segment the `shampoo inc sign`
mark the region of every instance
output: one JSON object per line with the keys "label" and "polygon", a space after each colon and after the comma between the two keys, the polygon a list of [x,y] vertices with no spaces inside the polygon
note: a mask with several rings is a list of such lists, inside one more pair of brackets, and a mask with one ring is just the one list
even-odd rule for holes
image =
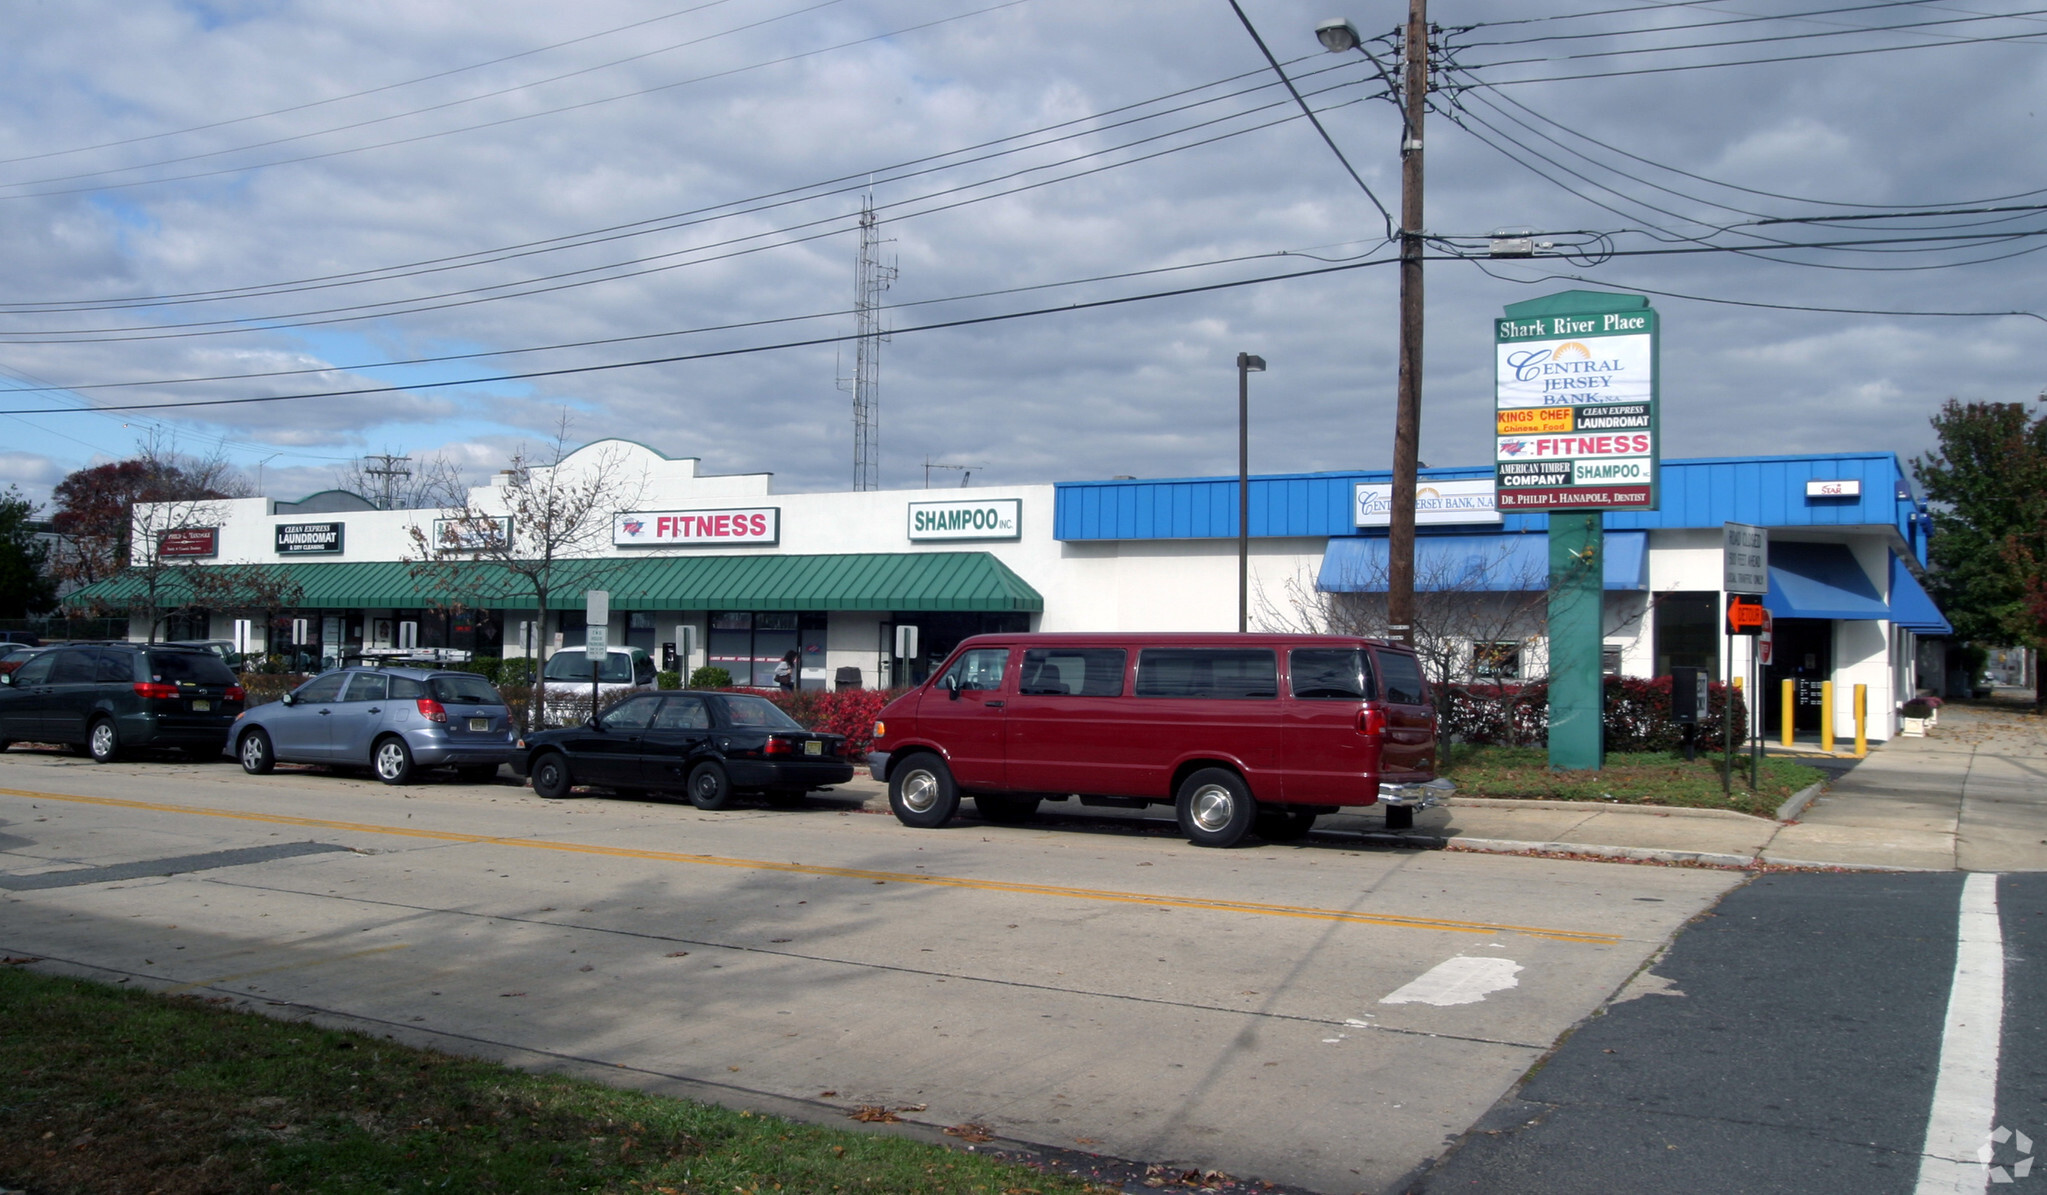
{"label": "shampoo inc sign", "polygon": [[1569,292],[1513,306],[1496,325],[1496,480],[1500,510],[1595,509],[1654,509],[1658,476],[1658,315],[1636,296]]}
{"label": "shampoo inc sign", "polygon": [[1021,499],[985,499],[987,500],[910,503],[908,509],[908,536],[911,541],[1021,539]]}

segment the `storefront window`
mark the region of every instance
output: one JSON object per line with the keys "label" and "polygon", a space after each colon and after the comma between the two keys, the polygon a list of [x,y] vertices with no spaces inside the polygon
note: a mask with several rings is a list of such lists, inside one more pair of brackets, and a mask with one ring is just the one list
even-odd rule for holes
{"label": "storefront window", "polygon": [[[804,617],[793,611],[770,612],[715,612],[711,614],[708,646],[708,663],[729,671],[735,685],[768,688],[775,686],[774,674],[776,665],[788,651],[799,648]],[[817,639],[822,643],[821,627]]]}
{"label": "storefront window", "polygon": [[1706,669],[1712,675],[1718,675],[1720,632],[1720,595],[1714,591],[1680,592],[1660,594],[1654,602],[1654,670],[1656,676],[1668,676],[1673,667],[1696,667]]}

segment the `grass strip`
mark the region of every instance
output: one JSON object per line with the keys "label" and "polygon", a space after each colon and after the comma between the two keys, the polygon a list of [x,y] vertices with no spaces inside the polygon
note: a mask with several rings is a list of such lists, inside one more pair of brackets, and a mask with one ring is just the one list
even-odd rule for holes
{"label": "grass strip", "polygon": [[21,1187],[45,1195],[421,1192],[611,1192],[668,1195],[765,1195],[769,1192],[1089,1195],[1106,1189],[1015,1164],[897,1137],[802,1125],[773,1117],[550,1076],[226,1007],[229,998],[169,997],[0,965],[0,1188]]}
{"label": "grass strip", "polygon": [[1731,794],[1722,794],[1721,754],[1703,755],[1689,762],[1675,752],[1608,753],[1601,768],[1587,771],[1550,770],[1546,749],[1452,743],[1447,749],[1442,774],[1456,782],[1460,796],[1542,799],[1731,810],[1768,817],[1795,793],[1826,778],[1821,769],[1779,758],[1764,758],[1758,786],[1750,791],[1747,756],[1736,755]]}

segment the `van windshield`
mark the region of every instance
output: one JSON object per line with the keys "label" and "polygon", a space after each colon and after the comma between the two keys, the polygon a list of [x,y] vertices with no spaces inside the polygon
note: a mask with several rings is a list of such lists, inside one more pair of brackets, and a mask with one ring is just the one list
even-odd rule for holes
{"label": "van windshield", "polygon": [[1366,663],[1366,652],[1360,648],[1302,648],[1290,652],[1291,692],[1296,699],[1322,700],[1365,700],[1375,696]]}
{"label": "van windshield", "polygon": [[[576,681],[587,683],[591,680],[591,666],[587,653],[578,649],[565,649],[550,657],[544,669],[544,677],[549,680]],[[609,652],[605,655],[597,679],[603,683],[633,683],[632,655],[625,652]]]}

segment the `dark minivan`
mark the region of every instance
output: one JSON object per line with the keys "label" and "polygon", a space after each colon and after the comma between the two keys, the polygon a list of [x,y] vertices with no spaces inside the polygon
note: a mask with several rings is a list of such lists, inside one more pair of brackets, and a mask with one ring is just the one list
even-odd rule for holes
{"label": "dark minivan", "polygon": [[966,639],[929,681],[885,706],[876,726],[870,773],[889,784],[892,810],[907,825],[932,828],[951,820],[964,794],[989,821],[1024,821],[1046,800],[1077,796],[1083,804],[1131,807],[1172,802],[1182,831],[1197,845],[1230,847],[1254,832],[1272,841],[1299,838],[1319,815],[1345,806],[1388,805],[1390,826],[1411,826],[1413,808],[1432,803],[1437,744],[1435,716],[1417,656],[1408,646],[1387,641],[1339,636],[1105,633],[984,635]]}
{"label": "dark minivan", "polygon": [[95,761],[109,762],[133,748],[177,747],[201,758],[219,757],[244,703],[244,691],[235,675],[215,653],[197,648],[132,643],[66,644],[40,652],[11,673],[0,675],[0,748],[17,741],[60,743],[85,748]]}

